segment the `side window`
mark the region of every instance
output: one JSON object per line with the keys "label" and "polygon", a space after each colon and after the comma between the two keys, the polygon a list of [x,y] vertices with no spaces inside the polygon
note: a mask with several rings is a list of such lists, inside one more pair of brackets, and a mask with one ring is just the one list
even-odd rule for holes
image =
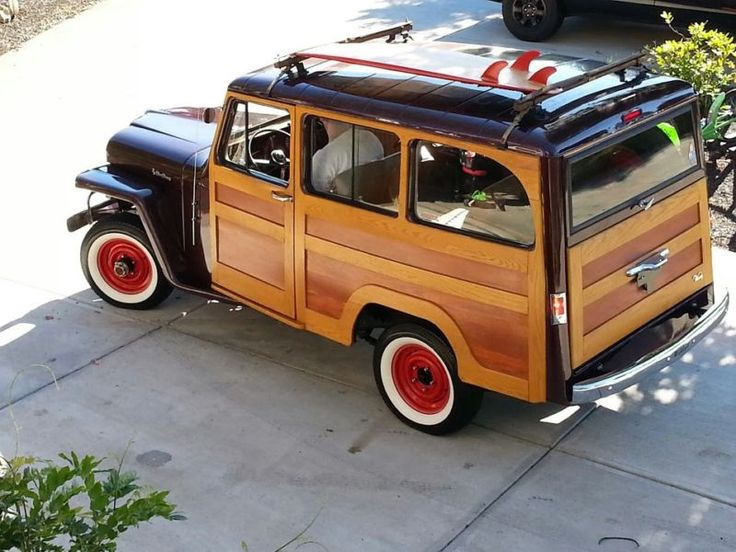
{"label": "side window", "polygon": [[305,121],[305,145],[306,189],[315,194],[365,207],[371,207],[394,214],[398,213],[398,201],[400,162],[400,142],[398,136],[393,133],[343,122],[323,117],[308,116]]}
{"label": "side window", "polygon": [[290,135],[290,116],[288,111],[254,102],[242,102],[238,101],[231,104],[225,129],[226,138],[221,144],[220,161],[224,164],[277,184],[286,185],[289,179],[290,161],[289,157]]}
{"label": "side window", "polygon": [[532,211],[528,197],[520,181],[506,168],[497,162],[475,152],[428,141],[415,141],[413,145],[413,218],[421,222],[466,233],[526,246],[534,244],[534,227]]}

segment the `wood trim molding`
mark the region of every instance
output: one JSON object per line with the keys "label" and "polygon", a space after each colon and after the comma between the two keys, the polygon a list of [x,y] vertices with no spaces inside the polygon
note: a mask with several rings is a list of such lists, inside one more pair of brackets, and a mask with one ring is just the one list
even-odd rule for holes
{"label": "wood trim molding", "polygon": [[429,272],[396,262],[373,256],[308,235],[305,240],[307,250],[369,271],[376,272],[421,285],[431,289],[473,301],[523,314],[528,314],[528,301],[526,297],[462,281],[446,276]]}

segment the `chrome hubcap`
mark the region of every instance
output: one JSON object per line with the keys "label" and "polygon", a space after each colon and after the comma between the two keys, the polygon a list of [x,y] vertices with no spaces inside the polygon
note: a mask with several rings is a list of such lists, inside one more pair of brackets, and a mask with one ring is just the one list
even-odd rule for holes
{"label": "chrome hubcap", "polygon": [[116,276],[120,278],[125,278],[129,276],[133,270],[132,263],[126,259],[122,259],[115,261],[113,269]]}

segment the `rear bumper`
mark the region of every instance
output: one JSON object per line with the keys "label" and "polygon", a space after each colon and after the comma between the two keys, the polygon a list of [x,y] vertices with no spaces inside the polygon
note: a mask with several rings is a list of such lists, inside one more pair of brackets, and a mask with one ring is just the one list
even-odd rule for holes
{"label": "rear bumper", "polygon": [[723,295],[699,318],[696,323],[675,341],[662,348],[655,351],[622,369],[594,378],[575,383],[572,387],[570,404],[578,404],[592,402],[598,399],[623,390],[635,384],[666,367],[689,350],[702,339],[721,322],[727,312],[729,304],[729,294],[724,290]]}

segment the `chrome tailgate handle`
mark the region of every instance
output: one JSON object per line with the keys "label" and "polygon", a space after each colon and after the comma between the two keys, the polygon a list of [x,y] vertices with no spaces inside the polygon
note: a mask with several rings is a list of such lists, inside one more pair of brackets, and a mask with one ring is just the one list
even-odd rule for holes
{"label": "chrome tailgate handle", "polygon": [[670,253],[669,249],[665,249],[660,252],[646,259],[639,264],[626,271],[626,276],[633,277],[638,275],[641,273],[660,269],[668,262]]}

